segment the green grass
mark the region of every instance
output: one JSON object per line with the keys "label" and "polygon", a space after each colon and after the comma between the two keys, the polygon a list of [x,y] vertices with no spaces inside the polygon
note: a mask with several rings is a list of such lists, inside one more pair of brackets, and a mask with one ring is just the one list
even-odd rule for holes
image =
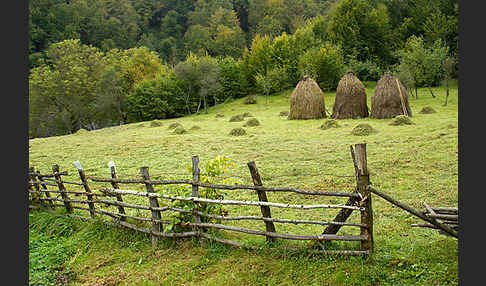
{"label": "green grass", "polygon": [[[61,170],[69,170],[68,180],[78,180],[72,161],[80,160],[88,176],[110,177],[107,161],[115,161],[119,178],[140,178],[139,167],[148,165],[151,178],[190,178],[191,155],[199,155],[201,164],[219,155],[228,155],[235,164],[224,176],[234,175],[245,184],[252,184],[246,163],[254,159],[265,185],[343,191],[351,191],[355,183],[352,177],[337,177],[332,175],[351,176],[354,171],[348,145],[366,142],[371,184],[401,201],[421,210],[424,201],[433,206],[458,206],[458,107],[457,88],[452,89],[447,106],[442,106],[445,96],[444,88],[435,87],[433,99],[427,89],[419,89],[419,99],[410,98],[413,125],[391,126],[392,119],[353,119],[339,120],[340,128],[320,129],[325,120],[289,120],[278,114],[283,110],[288,110],[290,90],[270,97],[268,106],[261,99],[254,105],[243,104],[243,99],[218,105],[218,112],[225,117],[215,117],[216,111],[211,107],[209,113],[162,121],[162,127],[151,127],[148,122],[108,128],[79,134],[29,140],[29,164],[44,173],[50,172],[53,164],[59,164]],[[148,236],[99,224],[78,222],[63,216],[35,212],[29,217],[30,283],[55,279],[60,272],[71,285],[289,285],[384,285],[457,285],[457,240],[428,229],[409,227],[421,220],[375,196],[373,200],[375,252],[370,258],[352,257],[293,255],[285,252],[257,252],[232,248],[204,241],[202,245],[190,240],[173,242],[164,240],[158,248],[153,250]],[[332,219],[338,210],[311,210],[304,212],[272,208],[272,216],[289,218]],[[268,193],[269,201],[300,203],[342,203],[344,198],[318,198],[294,194]],[[232,128],[243,127],[245,122],[228,122],[232,115],[249,112],[262,124],[246,129],[246,136],[228,136]],[[322,232],[323,227],[276,224],[277,231],[301,234],[316,234]],[[225,237],[252,244],[264,245],[266,238],[228,232]],[[350,131],[359,123],[368,123],[379,132],[366,136],[353,136]],[[201,129],[178,135],[166,127],[174,122],[187,126],[199,125]],[[227,207],[230,215],[259,215],[258,207]],[[227,191],[224,198],[256,200],[254,192]],[[61,235],[52,231],[55,223],[73,225],[74,231]],[[332,249],[356,249],[359,244],[334,242]],[[264,229],[263,222],[237,222],[240,226]],[[331,112],[335,93],[325,93],[325,105]],[[55,257],[47,268],[39,268],[38,260],[44,257]],[[424,106],[432,106],[438,113],[418,114]],[[282,246],[305,246],[305,242],[282,241]],[[366,83],[369,107],[374,83]],[[355,234],[357,230],[342,228],[339,233]],[[36,227],[41,220],[52,221],[45,227]],[[121,185],[126,188],[143,190],[143,186]],[[359,222],[359,215],[354,213],[349,220]],[[148,204],[145,198],[133,198],[141,203]],[[93,190],[103,186],[92,183]],[[139,215],[150,216],[146,211]],[[48,271],[57,267],[59,271]]]}

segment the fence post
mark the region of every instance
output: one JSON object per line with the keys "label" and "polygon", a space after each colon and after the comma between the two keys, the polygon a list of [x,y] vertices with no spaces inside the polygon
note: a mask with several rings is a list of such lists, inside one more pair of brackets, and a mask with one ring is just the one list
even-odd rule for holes
{"label": "fence post", "polygon": [[[33,201],[35,196],[39,196],[37,197],[40,198],[42,194],[39,189],[39,187],[35,177],[36,177],[35,170],[34,172],[34,167],[29,167],[29,188],[28,186],[29,191],[37,191],[37,193],[32,193],[28,194],[32,197]],[[39,201],[42,206],[45,206],[44,202],[40,200]],[[35,186],[34,187],[34,188],[31,187]]]}
{"label": "fence post", "polygon": [[[41,189],[47,192],[45,192],[46,198],[50,199],[51,197],[47,187],[45,183],[44,182],[43,178],[38,175],[40,175],[40,171],[37,170],[35,173],[36,173],[36,177],[38,177],[40,186],[43,188]],[[52,200],[48,200],[48,202],[49,206],[53,209],[55,208],[54,203]]]}
{"label": "fence post", "polygon": [[59,173],[59,167],[56,163],[52,168],[56,182],[58,186],[60,193],[61,191],[61,196],[64,201],[64,204],[66,209],[68,213],[73,213],[73,209],[70,200],[69,202],[69,198],[66,192],[65,193],[66,190],[62,181],[61,177]]}
{"label": "fence post", "polygon": [[[197,155],[193,156],[192,157],[192,172],[193,176],[192,193],[192,197],[198,197],[199,195],[199,187],[197,184],[199,183],[200,179],[199,159]],[[194,202],[195,207],[193,209],[194,222],[197,223],[201,223],[201,219],[200,216],[195,213],[194,210],[199,210],[198,206],[199,202]],[[200,227],[196,226],[192,229],[197,232],[199,228]]]}
{"label": "fence post", "polygon": [[[116,167],[114,162],[109,160],[108,165],[110,169],[112,179],[117,179],[116,171]],[[124,214],[126,214],[123,206],[117,206],[119,213],[123,215]],[[119,194],[115,194],[115,196],[118,202],[123,202],[122,196]],[[114,189],[119,189],[119,186],[117,182],[112,181],[111,184]],[[120,221],[126,221],[126,217],[124,216],[120,216]]]}
{"label": "fence post", "polygon": [[[163,228],[162,223],[154,221],[155,220],[161,220],[161,215],[160,211],[151,209],[154,208],[159,207],[158,201],[156,197],[149,197],[150,204],[152,215],[152,231],[158,232],[162,232]],[[146,166],[140,168],[141,175],[144,180],[146,181],[150,180],[150,179],[148,171],[148,167],[144,167]],[[149,193],[154,193],[153,185],[147,182],[145,183],[148,194]],[[153,234],[152,235],[152,246],[156,248],[158,241],[158,237]]]}
{"label": "fence post", "polygon": [[94,203],[92,202],[93,198],[93,195],[90,193],[92,193],[87,181],[84,171],[80,162],[78,161],[73,162],[73,163],[77,169],[84,188],[87,193],[87,198],[89,202],[88,202],[90,214],[92,218],[95,218],[95,210]]}
{"label": "fence post", "polygon": [[358,167],[357,176],[357,190],[363,198],[361,205],[365,208],[361,212],[361,223],[367,225],[367,227],[361,227],[361,235],[367,235],[368,239],[364,241],[361,241],[361,250],[367,250],[373,253],[373,225],[372,202],[371,192],[366,188],[370,184],[368,168],[367,167],[367,162],[366,143],[362,143],[360,144],[355,144],[356,155],[357,169]]}
{"label": "fence post", "polygon": [[[255,186],[263,186],[258,170],[254,161],[251,161],[247,163],[247,164],[249,168],[252,179]],[[271,218],[271,214],[269,206],[260,206],[262,214],[262,216],[267,218]],[[256,190],[260,202],[268,202],[267,196],[265,191]],[[267,232],[276,232],[275,227],[272,221],[265,221],[266,229]],[[274,241],[274,237],[266,236],[266,240],[269,241]]]}

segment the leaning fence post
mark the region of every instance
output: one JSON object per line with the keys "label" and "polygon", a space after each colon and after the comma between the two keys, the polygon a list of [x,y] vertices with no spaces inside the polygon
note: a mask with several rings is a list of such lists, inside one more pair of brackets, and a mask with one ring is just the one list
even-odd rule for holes
{"label": "leaning fence post", "polygon": [[362,143],[360,144],[355,144],[356,156],[356,160],[358,169],[357,176],[357,190],[363,198],[361,203],[364,208],[361,212],[361,223],[365,224],[368,227],[361,227],[361,235],[366,235],[368,240],[361,241],[361,250],[367,250],[373,253],[373,225],[372,202],[371,192],[366,188],[370,184],[368,168],[367,167],[367,162],[366,143]]}
{"label": "leaning fence post", "polygon": [[73,213],[73,208],[70,201],[68,196],[66,192],[65,193],[66,190],[59,173],[59,167],[56,163],[52,168],[56,182],[58,186],[62,198],[64,202],[65,207],[68,213]]}
{"label": "leaning fence post", "polygon": [[[152,210],[152,231],[157,232],[162,232],[163,228],[162,223],[154,221],[157,220],[161,221],[161,215],[160,211],[151,209],[154,208],[158,208],[159,206],[158,201],[156,197],[149,197],[151,212]],[[148,171],[148,167],[145,167],[145,166],[140,168],[141,175],[144,180],[149,181],[150,179]],[[154,193],[154,190],[152,184],[148,182],[145,183],[148,194],[149,193]],[[154,247],[156,246],[158,241],[158,237],[156,235],[152,234],[152,246]]]}
{"label": "leaning fence post", "polygon": [[[114,162],[113,161],[109,161],[108,164],[109,169],[110,167],[111,176],[113,180],[117,179],[116,171],[116,167]],[[126,214],[123,206],[119,205],[118,206],[118,210],[121,215],[120,217],[120,221],[126,221],[126,217],[122,215]],[[121,194],[115,194],[115,196],[118,202],[123,202],[123,200]],[[114,189],[119,189],[119,186],[117,182],[113,181],[111,181],[111,184]]]}
{"label": "leaning fence post", "polygon": [[84,171],[80,162],[78,161],[73,162],[73,163],[77,169],[84,188],[87,193],[88,193],[87,196],[90,214],[92,218],[95,218],[95,209],[93,201],[93,196],[90,188],[87,181]]}
{"label": "leaning fence post", "polygon": [[[247,163],[247,164],[249,168],[253,182],[255,186],[263,186],[258,170],[254,161],[251,161]],[[260,206],[262,214],[262,216],[267,218],[271,218],[271,214],[269,206]],[[264,202],[268,202],[267,196],[265,191],[257,190],[259,201]],[[272,221],[265,221],[266,229],[267,232],[276,232],[275,227]],[[274,241],[274,237],[266,236],[266,240],[269,241]]]}
{"label": "leaning fence post", "polygon": [[51,197],[47,187],[43,179],[40,175],[40,171],[37,170],[35,173],[39,180],[39,183],[42,188],[45,192],[46,198],[48,198],[48,203],[50,207],[54,209],[55,208],[54,203],[52,200],[50,200]]}
{"label": "leaning fence post", "polygon": [[[199,159],[197,155],[193,156],[192,157],[192,172],[193,176],[192,193],[192,197],[198,197],[199,195],[199,186],[198,186],[200,178],[199,161]],[[193,209],[194,222],[197,224],[201,223],[201,217],[194,212],[200,209],[198,207],[199,202],[194,202],[195,207]],[[196,226],[192,229],[197,232],[199,228],[200,227]]]}
{"label": "leaning fence post", "polygon": [[[36,177],[35,170],[34,172],[34,167],[29,167],[29,186],[28,188],[30,192],[34,191],[35,188],[36,194],[35,192],[36,196],[33,195],[34,193],[29,194],[34,201],[34,197],[38,196],[39,199],[40,199],[41,195],[38,184],[35,177]],[[42,200],[38,200],[43,207],[45,205],[43,201]],[[34,188],[31,188],[33,187],[34,185]]]}

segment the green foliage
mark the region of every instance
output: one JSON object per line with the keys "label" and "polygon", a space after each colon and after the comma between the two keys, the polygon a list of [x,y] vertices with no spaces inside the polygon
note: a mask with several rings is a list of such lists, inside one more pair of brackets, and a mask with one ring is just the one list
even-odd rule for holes
{"label": "green foliage", "polygon": [[135,85],[133,93],[128,98],[129,106],[128,110],[129,114],[129,118],[131,122],[144,121],[182,116],[185,110],[185,105],[183,97],[179,94],[183,93],[176,77],[174,71],[166,67],[164,67],[154,79],[147,79],[140,82]]}
{"label": "green foliage", "polygon": [[408,70],[416,87],[431,86],[436,85],[439,83],[442,76],[442,64],[449,51],[447,46],[440,40],[436,40],[432,45],[428,46],[426,45],[421,37],[412,36],[408,39],[404,48],[400,53],[400,70]]}
{"label": "green foliage", "polygon": [[225,57],[218,62],[219,68],[219,84],[221,85],[220,94],[220,100],[225,100],[228,98],[240,98],[246,96],[248,91],[248,83],[244,73],[241,65],[241,61],[237,61],[230,57]]}
{"label": "green foliage", "polygon": [[352,57],[347,61],[346,69],[350,69],[354,71],[357,77],[362,81],[378,81],[381,77],[383,75],[383,71],[377,64],[370,60],[363,61],[359,61]]}
{"label": "green foliage", "polygon": [[[228,155],[219,155],[205,162],[200,162],[199,170],[200,182],[216,184],[241,184],[241,181],[231,177],[222,178],[227,170],[235,164]],[[178,232],[186,231],[191,228],[184,226],[184,222],[193,222],[194,220],[192,213],[181,213],[177,212],[172,217],[174,223],[164,229],[169,232],[173,231]],[[188,197],[192,197],[192,187],[183,185],[168,185],[168,186],[156,191],[169,195]],[[199,211],[209,214],[220,215],[224,215],[228,212],[219,204],[196,203]],[[203,198],[220,200],[224,200],[224,190],[209,188],[204,188],[200,187],[198,197]],[[194,202],[186,201],[173,200],[170,205],[174,207],[191,210],[196,206]],[[205,217],[201,217],[201,222],[209,222],[215,220]],[[192,176],[192,166],[187,166],[186,169]]]}
{"label": "green foliage", "polygon": [[318,49],[311,49],[309,50],[299,57],[299,70],[302,75],[306,74],[315,80],[322,89],[331,90],[335,90],[343,72],[343,57],[339,48],[327,42]]}

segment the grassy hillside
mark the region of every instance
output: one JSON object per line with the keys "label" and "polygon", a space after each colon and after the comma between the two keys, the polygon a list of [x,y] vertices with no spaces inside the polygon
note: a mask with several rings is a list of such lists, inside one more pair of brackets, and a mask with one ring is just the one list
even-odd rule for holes
{"label": "grassy hillside", "polygon": [[[229,156],[234,164],[224,174],[251,185],[251,179],[246,163],[254,159],[261,174],[264,185],[297,187],[328,190],[351,191],[355,183],[352,177],[354,171],[348,145],[366,142],[371,183],[400,201],[422,210],[423,200],[433,206],[457,206],[458,194],[458,106],[457,89],[452,89],[447,107],[442,106],[445,94],[444,88],[432,88],[437,98],[432,98],[427,89],[419,89],[418,99],[410,98],[414,125],[390,126],[391,119],[350,119],[337,121],[341,127],[324,130],[319,128],[325,120],[290,121],[278,113],[289,109],[290,90],[271,97],[267,106],[263,96],[259,96],[257,105],[245,105],[242,98],[219,106],[217,111],[225,116],[217,118],[214,106],[209,113],[161,121],[161,126],[151,127],[151,122],[138,123],[77,134],[29,140],[29,165],[48,173],[54,163],[73,174],[78,174],[71,162],[80,160],[88,176],[109,177],[107,161],[115,161],[119,178],[138,178],[140,166],[149,166],[151,178],[190,178],[191,155],[199,155],[202,164],[220,155]],[[59,273],[58,281],[68,281],[69,285],[267,285],[375,285],[457,285],[457,240],[438,234],[435,230],[409,227],[420,220],[376,197],[373,201],[375,252],[370,258],[310,256],[270,252],[259,253],[227,247],[207,242],[201,245],[189,240],[175,243],[166,240],[155,250],[151,250],[150,237],[95,224],[78,222],[60,215],[33,213],[29,216],[30,225],[29,238],[31,283],[50,267],[36,268],[41,256],[53,249],[47,241],[61,238],[67,257],[51,263],[60,269],[51,273],[50,280]],[[243,126],[245,122],[229,122],[230,116],[248,111],[261,122],[260,126],[244,128],[248,134],[236,137],[228,135],[232,128]],[[268,193],[269,200],[275,202],[314,203],[316,198],[290,194]],[[301,234],[321,233],[324,227],[277,224],[277,231]],[[378,132],[368,136],[350,135],[351,130],[360,123],[370,123]],[[228,232],[227,237],[244,242],[263,245],[265,238]],[[302,212],[272,208],[272,216],[302,219]],[[225,199],[257,199],[253,192],[227,191]],[[232,207],[227,210],[233,215],[258,215],[259,208]],[[334,218],[336,211],[306,211],[307,218],[317,217]],[[74,230],[60,236],[48,226],[55,222]],[[180,135],[167,128],[174,122],[180,122],[188,132]],[[327,110],[332,111],[335,93],[324,93]],[[263,222],[237,223],[242,226],[263,229]],[[438,113],[418,114],[425,105],[434,108]],[[368,107],[375,83],[367,83]],[[339,249],[356,248],[356,244],[335,244]],[[340,203],[346,200],[322,198],[323,203]],[[359,221],[359,215],[353,214],[350,221]],[[343,229],[339,233],[355,234],[350,230]],[[196,124],[200,129],[190,130]]]}

